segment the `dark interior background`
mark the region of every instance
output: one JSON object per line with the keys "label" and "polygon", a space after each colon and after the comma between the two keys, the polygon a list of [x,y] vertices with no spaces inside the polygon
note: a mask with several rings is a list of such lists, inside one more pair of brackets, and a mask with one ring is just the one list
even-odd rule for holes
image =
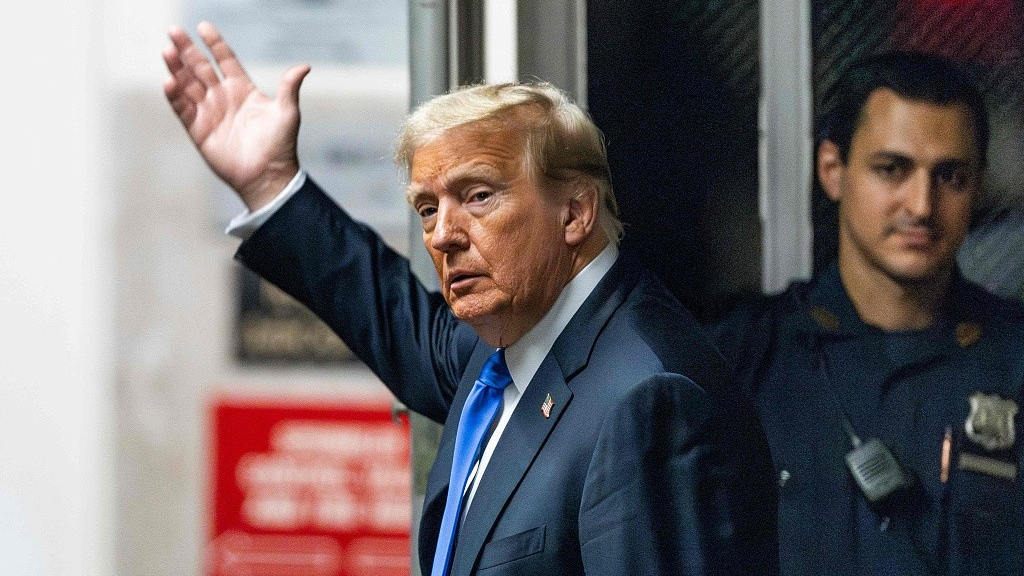
{"label": "dark interior background", "polygon": [[675,2],[592,0],[588,3],[588,107],[606,137],[615,188],[626,230],[622,246],[651,267],[698,316],[707,316],[731,294],[760,286],[760,237],[757,191],[758,4],[754,1]]}
{"label": "dark interior background", "polygon": [[[677,1],[672,2],[592,0],[588,3],[588,107],[606,137],[616,192],[626,227],[623,250],[633,253],[654,270],[698,317],[708,319],[739,295],[757,291],[760,285],[761,235],[758,211],[758,174],[757,107],[759,87],[757,0]],[[964,65],[976,76],[989,101],[993,132],[988,187],[972,234],[959,255],[965,275],[999,293],[1024,298],[1024,55],[1024,0],[812,0],[813,79],[815,127],[831,111],[837,74],[857,57],[888,49],[916,49],[945,55]],[[812,196],[813,250],[815,271],[834,259],[836,247],[835,208],[813,181],[806,186]]]}

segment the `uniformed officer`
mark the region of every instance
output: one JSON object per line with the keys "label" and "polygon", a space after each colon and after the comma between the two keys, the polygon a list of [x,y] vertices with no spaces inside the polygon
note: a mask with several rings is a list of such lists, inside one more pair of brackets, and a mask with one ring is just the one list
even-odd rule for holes
{"label": "uniformed officer", "polygon": [[828,196],[838,203],[838,261],[809,283],[794,283],[785,293],[737,308],[714,327],[718,344],[735,365],[760,414],[768,436],[778,477],[780,558],[783,575],[862,574],[1024,574],[1024,486],[1019,468],[1024,454],[1019,406],[1024,378],[1024,311],[1019,303],[1003,300],[962,278],[954,257],[965,237],[983,184],[988,134],[987,116],[979,91],[948,60],[914,53],[886,53],[860,62],[847,71],[839,85],[840,102],[818,149],[817,175]]}

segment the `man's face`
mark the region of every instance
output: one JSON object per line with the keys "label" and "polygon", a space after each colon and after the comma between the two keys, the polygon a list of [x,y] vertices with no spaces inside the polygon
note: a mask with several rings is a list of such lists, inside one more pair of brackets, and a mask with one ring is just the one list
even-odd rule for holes
{"label": "man's face", "polygon": [[547,312],[569,279],[573,255],[564,227],[569,215],[568,201],[560,192],[542,189],[523,168],[524,141],[520,134],[479,123],[454,128],[414,152],[411,167],[409,197],[422,222],[424,243],[436,267],[443,294],[456,317],[473,325],[484,340],[495,346],[506,346],[517,340]]}
{"label": "man's face", "polygon": [[847,161],[843,163],[836,145],[827,141],[819,147],[818,172],[824,189],[832,199],[839,202],[839,235],[840,267],[845,276],[853,274],[859,278],[879,280],[881,275],[901,284],[914,284],[944,281],[955,265],[955,256],[968,231],[972,206],[980,188],[982,168],[969,109],[961,104],[942,106],[920,101],[904,99],[889,89],[878,89],[868,98],[862,113],[861,123],[853,135]]}

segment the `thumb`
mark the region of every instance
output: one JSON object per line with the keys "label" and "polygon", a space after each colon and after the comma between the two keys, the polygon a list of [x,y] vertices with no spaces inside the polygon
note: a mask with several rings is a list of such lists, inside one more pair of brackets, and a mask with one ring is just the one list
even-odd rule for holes
{"label": "thumb", "polygon": [[308,64],[304,64],[288,69],[282,76],[277,95],[277,99],[279,103],[289,105],[297,108],[299,103],[299,94],[302,82],[312,68]]}

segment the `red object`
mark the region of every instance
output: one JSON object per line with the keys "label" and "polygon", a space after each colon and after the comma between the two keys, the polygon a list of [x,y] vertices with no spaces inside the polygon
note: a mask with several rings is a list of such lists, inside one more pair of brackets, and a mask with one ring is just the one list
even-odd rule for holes
{"label": "red object", "polygon": [[922,51],[942,55],[956,62],[974,62],[990,65],[1016,65],[1020,60],[1020,44],[1022,28],[1022,15],[1014,0],[897,0],[895,26],[892,39],[892,48]]}
{"label": "red object", "polygon": [[216,398],[211,407],[211,531],[206,553],[206,573],[210,576],[403,576],[410,574],[411,487],[409,428],[407,422],[394,423],[388,403],[343,403],[336,401],[297,402],[288,399]]}

